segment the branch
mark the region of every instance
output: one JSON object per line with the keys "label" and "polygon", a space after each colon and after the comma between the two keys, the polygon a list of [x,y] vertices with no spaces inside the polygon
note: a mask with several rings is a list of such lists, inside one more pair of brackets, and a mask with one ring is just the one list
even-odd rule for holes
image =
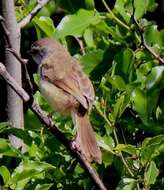
{"label": "branch", "polygon": [[25,27],[32,19],[47,3],[51,0],[37,0],[37,4],[31,12],[21,20],[18,24],[21,29]]}
{"label": "branch", "polygon": [[146,48],[144,49],[148,49],[146,50],[150,52],[148,53],[151,53],[154,57],[155,58],[161,63],[164,64],[164,59],[162,58],[157,54],[156,53],[146,42],[144,36],[144,30],[140,25],[136,19],[134,17],[134,22],[135,22],[139,30],[139,32],[141,37],[141,41],[142,45]]}
{"label": "branch", "polygon": [[[20,52],[20,30],[17,24],[16,17],[15,13],[14,0],[1,0],[0,3],[0,15],[2,15],[2,17],[0,17],[0,24],[3,26],[1,27],[3,31],[1,35],[4,36],[4,48],[8,47],[13,49],[17,52],[18,56]],[[7,85],[7,101],[6,110],[8,119],[12,124],[13,127],[18,128],[24,128],[23,104],[22,100],[15,92],[11,87],[11,85]],[[4,49],[4,63],[7,69],[7,70],[10,74],[21,87],[22,81],[22,75],[21,66],[15,57],[10,53]],[[23,147],[23,143],[18,138],[13,136],[14,135],[9,135],[9,137],[11,144],[15,147]]]}
{"label": "branch", "polygon": [[[52,119],[46,116],[46,115],[35,101],[33,101],[33,103],[29,105],[29,107],[38,118],[44,125],[60,142],[69,150],[73,157],[75,157],[85,170],[90,177],[93,182],[98,189],[103,190],[107,190],[94,168],[92,168],[91,164],[88,162],[84,155],[79,152],[78,150],[73,148],[72,144],[58,128],[53,123]],[[29,97],[22,87],[20,87],[17,83],[11,76],[7,71],[5,67],[1,62],[0,65],[0,75],[5,79],[8,84],[12,86],[12,87],[19,96],[25,101],[29,100]]]}
{"label": "branch", "polygon": [[103,5],[104,5],[107,10],[111,15],[112,17],[117,23],[125,28],[130,31],[130,27],[123,22],[119,19],[119,17],[118,19],[109,7],[105,1],[106,0],[102,0]]}
{"label": "branch", "polygon": [[154,50],[149,46],[147,44],[144,38],[144,36],[145,35],[141,34],[143,45],[145,48],[146,49],[160,62],[163,64],[164,64],[164,59],[159,56],[159,55],[154,52],[156,51],[152,51]]}
{"label": "branch", "polygon": [[15,91],[21,98],[22,96],[22,99],[26,102],[30,99],[28,94],[26,93],[22,87],[20,87],[13,77],[8,73],[5,66],[0,62],[0,74],[6,81]]}

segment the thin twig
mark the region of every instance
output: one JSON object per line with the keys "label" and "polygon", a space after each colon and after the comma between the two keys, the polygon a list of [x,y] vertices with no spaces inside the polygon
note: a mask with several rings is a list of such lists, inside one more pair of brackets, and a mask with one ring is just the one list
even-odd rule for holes
{"label": "thin twig", "polygon": [[[70,152],[79,162],[88,174],[95,185],[98,189],[103,190],[107,190],[94,168],[92,168],[91,164],[88,162],[84,155],[80,153],[77,149],[73,148],[72,144],[58,128],[54,125],[52,120],[51,118],[46,116],[46,115],[42,110],[38,104],[34,101],[33,102],[33,103],[28,105],[30,108],[38,118],[51,133],[58,138],[58,139]],[[24,89],[19,86],[15,80],[11,76],[7,71],[5,67],[1,62],[0,64],[0,75],[5,79],[8,84],[12,86],[12,87],[15,91],[24,101],[28,101],[29,100],[29,96],[28,95],[24,90]]]}
{"label": "thin twig", "polygon": [[141,43],[144,47],[146,50],[147,48],[147,52],[148,50],[150,54],[151,53],[154,57],[156,59],[161,63],[164,64],[164,59],[162,58],[157,54],[155,52],[146,42],[144,36],[144,30],[140,25],[134,17],[134,22],[135,22],[139,30],[141,38]]}
{"label": "thin twig", "polygon": [[47,3],[51,0],[38,0],[37,3],[37,4],[31,12],[21,20],[20,21],[18,24],[21,29],[25,27],[32,19]]}
{"label": "thin twig", "polygon": [[159,55],[154,52],[156,51],[152,51],[154,50],[149,46],[147,44],[144,38],[144,36],[142,33],[142,40],[143,38],[142,42],[143,40],[143,45],[145,48],[146,49],[160,62],[163,64],[164,64],[164,59],[162,59]]}
{"label": "thin twig", "polygon": [[15,91],[18,95],[22,97],[22,99],[26,102],[30,99],[29,96],[22,87],[20,87],[13,77],[8,73],[5,66],[0,62],[0,74],[6,81]]}
{"label": "thin twig", "polygon": [[123,22],[114,15],[114,14],[105,1],[106,0],[102,0],[102,2],[107,10],[111,15],[114,20],[120,25],[127,29],[128,30],[130,30],[130,27]]}

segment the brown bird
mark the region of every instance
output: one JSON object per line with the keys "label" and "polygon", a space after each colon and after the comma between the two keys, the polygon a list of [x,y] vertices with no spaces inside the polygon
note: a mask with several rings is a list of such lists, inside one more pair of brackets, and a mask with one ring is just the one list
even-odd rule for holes
{"label": "brown bird", "polygon": [[101,163],[101,153],[100,149],[97,144],[94,132],[90,123],[88,115],[92,107],[94,101],[95,95],[93,86],[90,80],[86,74],[82,70],[82,68],[77,60],[73,58],[65,48],[61,44],[54,40],[49,38],[45,38],[34,42],[31,48],[30,53],[35,62],[39,65],[39,69],[40,79],[39,86],[41,94],[43,95],[53,109],[60,112],[65,113],[71,114],[74,125],[77,127],[77,135],[74,143],[86,157],[89,162],[94,161]]}

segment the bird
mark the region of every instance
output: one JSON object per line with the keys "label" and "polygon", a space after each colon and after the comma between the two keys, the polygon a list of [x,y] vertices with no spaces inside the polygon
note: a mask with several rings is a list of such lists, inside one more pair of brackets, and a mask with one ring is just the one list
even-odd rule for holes
{"label": "bird", "polygon": [[84,73],[83,69],[78,60],[72,57],[66,48],[56,40],[49,38],[43,38],[38,40],[33,43],[29,52],[33,59],[38,65],[38,72],[40,76],[39,85],[40,92],[54,110],[63,114],[68,114],[72,117],[73,125],[77,128],[77,132],[76,137],[74,141],[74,146],[80,149],[81,153],[85,155],[86,159],[90,162],[94,161],[98,163],[102,162],[101,150],[96,141],[96,137],[89,118],[89,114],[93,105],[95,97],[94,89],[91,81],[88,76]]}

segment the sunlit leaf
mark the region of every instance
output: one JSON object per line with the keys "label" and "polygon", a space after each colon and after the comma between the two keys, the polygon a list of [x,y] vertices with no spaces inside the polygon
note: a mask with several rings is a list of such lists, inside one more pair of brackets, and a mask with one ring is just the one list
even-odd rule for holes
{"label": "sunlit leaf", "polygon": [[[91,25],[95,25],[100,22],[100,16],[98,12],[94,11],[89,11],[81,9],[76,14],[70,15],[65,16],[58,25],[57,28],[56,32],[55,34],[56,38],[61,38],[61,39],[65,37],[70,35],[72,36],[79,37],[83,34],[84,30],[90,26]],[[84,21],[86,22],[83,22]]]}
{"label": "sunlit leaf", "polygon": [[87,53],[83,56],[80,59],[81,62],[83,66],[85,72],[88,73],[92,72],[92,69],[93,71],[95,67],[102,61],[103,57],[104,51],[100,49],[96,50],[94,50]]}
{"label": "sunlit leaf", "polygon": [[11,145],[8,140],[1,138],[0,139],[0,156],[6,156],[17,157],[18,155],[18,154],[17,150],[13,147]]}
{"label": "sunlit leaf", "polygon": [[135,0],[134,3],[135,11],[134,15],[136,19],[138,19],[142,18],[142,16],[146,13],[148,6],[148,0]]}
{"label": "sunlit leaf", "polygon": [[136,180],[131,178],[123,178],[119,183],[116,189],[117,190],[133,190],[136,184]]}
{"label": "sunlit leaf", "polygon": [[55,28],[52,20],[50,17],[46,17],[42,16],[41,17],[37,18],[39,17],[35,17],[33,20],[34,25],[37,31],[37,34],[38,38],[45,37],[45,36],[48,37],[52,37],[50,38],[54,37],[55,32]]}
{"label": "sunlit leaf", "polygon": [[45,162],[33,161],[27,160],[22,162],[21,162],[17,168],[14,171],[11,177],[11,182],[13,185],[13,187],[15,183],[17,187],[17,183],[19,180],[19,185],[24,186],[25,186],[28,181],[32,178],[39,177],[43,177],[43,172],[54,169],[56,168],[50,164],[49,164]]}
{"label": "sunlit leaf", "polygon": [[3,179],[3,183],[6,185],[8,185],[10,178],[10,173],[6,166],[1,166],[0,169],[0,175],[1,175]]}
{"label": "sunlit leaf", "polygon": [[53,184],[40,184],[42,185],[38,184],[35,188],[35,190],[49,190]]}
{"label": "sunlit leaf", "polygon": [[154,161],[151,161],[147,169],[147,170],[144,175],[144,179],[147,185],[154,184],[156,181],[157,175],[158,177],[159,172],[158,167],[157,169],[156,165]]}
{"label": "sunlit leaf", "polygon": [[157,87],[157,90],[164,88],[164,66],[155,66],[157,67],[153,67],[151,72],[147,77],[146,84],[146,88],[150,90],[151,89]]}
{"label": "sunlit leaf", "polygon": [[146,138],[143,142],[142,148],[141,151],[141,161],[143,165],[144,165],[149,162],[154,158],[160,154],[160,153],[164,152],[164,135],[160,135],[156,136],[152,138]]}
{"label": "sunlit leaf", "polygon": [[115,148],[116,151],[121,151],[129,153],[130,155],[134,155],[137,154],[137,148],[135,146],[128,144],[118,144]]}

